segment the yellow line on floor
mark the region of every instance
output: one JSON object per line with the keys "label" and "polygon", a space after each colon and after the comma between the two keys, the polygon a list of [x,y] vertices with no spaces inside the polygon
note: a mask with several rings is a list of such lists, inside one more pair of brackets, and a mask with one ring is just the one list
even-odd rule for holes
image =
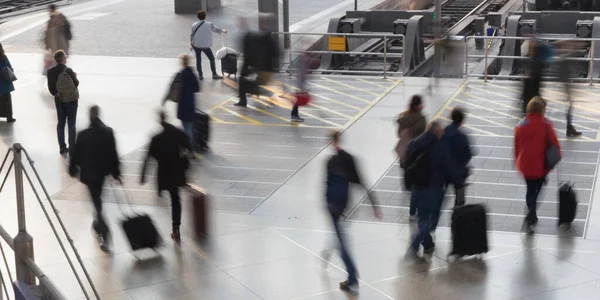
{"label": "yellow line on floor", "polygon": [[209,115],[210,119],[211,119],[215,122],[219,124],[220,123],[224,123],[225,121],[215,117],[214,115]]}
{"label": "yellow line on floor", "polygon": [[213,106],[209,109],[206,111],[208,112],[212,111],[220,106],[221,106],[231,101],[237,97],[234,96],[229,98],[228,99]]}
{"label": "yellow line on floor", "polygon": [[[570,88],[574,91],[577,91],[583,93],[595,96],[600,96],[600,91],[599,93],[591,92],[585,90],[574,88]],[[586,101],[584,102],[595,102],[597,101],[588,100]]]}
{"label": "yellow line on floor", "polygon": [[[301,114],[303,114],[320,121],[324,123],[330,124],[330,125],[338,127],[343,128],[343,125],[318,117],[312,114],[302,110]],[[285,105],[281,102],[273,100],[270,97],[268,101],[282,108],[283,108],[291,110],[292,108],[291,104],[289,105]]]}
{"label": "yellow line on floor", "polygon": [[373,82],[359,78],[354,78],[354,80],[360,81],[364,83],[370,84],[374,86],[376,86],[382,88],[387,88],[386,86],[378,84],[378,83]]}
{"label": "yellow line on floor", "polygon": [[[268,116],[281,120],[285,122],[290,122],[290,119],[287,119],[280,116],[267,111],[261,109],[250,105],[247,106],[247,107],[259,112]],[[298,124],[301,126],[302,126],[302,124]]]}
{"label": "yellow line on floor", "polygon": [[[241,122],[234,122],[224,121],[226,122],[222,124],[224,125],[245,125],[256,126],[277,127],[298,127],[298,124],[289,122],[285,124],[272,124],[268,123],[256,124]],[[309,125],[301,124],[303,128],[327,129],[336,129],[336,127],[326,126],[313,125]]]}
{"label": "yellow line on floor", "polygon": [[[333,113],[346,118],[350,119],[353,117],[336,111],[332,109],[311,103],[307,105],[313,107]],[[281,94],[283,95],[278,96],[278,98],[283,98],[289,101],[289,106],[284,107],[285,108],[291,109],[292,108],[292,104],[295,100],[295,96],[285,93]],[[266,89],[274,93],[275,93],[275,90],[269,87],[268,87],[264,89]],[[277,104],[278,105],[282,107],[281,105]]]}
{"label": "yellow line on floor", "polygon": [[399,85],[402,81],[403,80],[398,80],[393,84],[389,87],[386,90],[364,109],[358,114],[350,120],[344,125],[344,128],[346,128],[351,124],[357,120],[359,119],[375,105],[382,99],[386,96]]}
{"label": "yellow line on floor", "polygon": [[467,82],[466,81],[462,83],[453,94],[444,104],[436,114],[433,119],[439,118],[446,109],[448,109],[448,108],[452,101],[456,100],[455,99],[462,91]]}
{"label": "yellow line on floor", "polygon": [[470,102],[454,98],[456,99],[453,100],[459,102],[472,106],[477,107],[477,108],[485,110],[511,118],[515,119],[520,120],[521,118],[515,116],[499,111],[482,106],[476,104],[470,103]]}
{"label": "yellow line on floor", "polygon": [[216,107],[227,112],[231,114],[247,121],[253,124],[258,125],[262,125],[263,123],[243,115],[239,113],[225,107],[221,105],[221,106]]}
{"label": "yellow line on floor", "polygon": [[513,127],[509,126],[508,125],[493,121],[489,119],[483,118],[485,117],[480,117],[473,114],[467,113],[467,116],[470,117],[478,119],[489,123],[492,124],[505,128],[510,129],[514,129]]}
{"label": "yellow line on floor", "polygon": [[[362,111],[364,109],[350,104],[345,103],[341,101],[332,99],[328,97],[324,96],[318,94],[313,92],[308,93],[317,97],[333,103],[347,107],[358,111]],[[299,89],[295,87],[285,83],[277,81],[279,83],[286,86],[291,89],[295,90],[299,90]]]}
{"label": "yellow line on floor", "polygon": [[[471,130],[472,130],[487,134],[489,136],[496,136],[500,135],[489,131],[488,131],[474,127],[467,125],[462,125],[462,127],[467,128]],[[438,117],[447,121],[452,122],[452,120],[446,117],[442,116]]]}
{"label": "yellow line on floor", "polygon": [[379,96],[379,94],[371,91],[360,88],[344,83],[328,78],[324,77],[320,77],[320,78],[334,83],[339,85],[362,92],[370,94],[375,96]]}
{"label": "yellow line on floor", "polygon": [[310,82],[307,82],[311,85],[330,91],[341,95],[364,103],[369,104],[371,103],[371,101],[345,93],[332,88],[327,87],[325,86]]}

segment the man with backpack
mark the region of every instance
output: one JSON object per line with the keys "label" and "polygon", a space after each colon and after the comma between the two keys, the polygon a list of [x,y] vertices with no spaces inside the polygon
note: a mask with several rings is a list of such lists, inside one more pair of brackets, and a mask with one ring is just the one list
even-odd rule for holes
{"label": "man with backpack", "polygon": [[[341,222],[347,207],[349,201],[350,183],[358,184],[367,189],[361,180],[356,164],[352,155],[345,151],[340,146],[340,132],[334,131],[331,136],[333,145],[337,153],[329,158],[327,165],[327,169],[326,198],[328,211],[332,219],[332,222],[338,238],[341,257],[348,273],[348,280],[340,283],[340,289],[352,293],[357,292],[358,287],[357,270],[348,252],[346,242],[341,231]],[[372,205],[376,217],[380,219],[382,214],[377,204],[371,195],[368,195]]]}
{"label": "man with backpack", "polygon": [[202,10],[197,12],[197,18],[200,20],[192,24],[190,40],[191,47],[195,53],[197,64],[197,70],[200,80],[203,80],[203,76],[201,54],[204,53],[209,60],[213,79],[222,79],[222,77],[217,73],[216,68],[215,58],[211,48],[212,46],[212,33],[227,33],[227,30],[216,27],[212,22],[206,21],[206,12]]}
{"label": "man with backpack", "polygon": [[78,175],[81,182],[86,185],[90,193],[96,212],[96,216],[93,224],[93,228],[99,236],[101,249],[108,252],[109,242],[110,235],[109,228],[104,219],[102,212],[102,200],[101,198],[102,190],[106,176],[110,174],[118,182],[122,184],[119,158],[116,147],[116,142],[112,129],[104,124],[99,117],[100,111],[99,106],[95,105],[90,108],[89,116],[90,120],[90,126],[79,133],[70,158],[69,173],[73,178]]}
{"label": "man with backpack", "polygon": [[[64,51],[59,50],[54,53],[54,58],[57,64],[48,70],[47,76],[48,90],[55,98],[55,103],[58,121],[57,130],[60,154],[64,155],[68,153],[70,148],[74,146],[76,137],[76,120],[79,96],[78,86],[79,82],[75,72],[66,66],[67,56]],[[64,131],[66,123],[68,126],[69,149],[65,142],[65,135]]]}
{"label": "man with backpack", "polygon": [[430,232],[435,229],[439,217],[445,184],[449,181],[455,184],[456,188],[462,188],[464,184],[458,175],[447,146],[439,141],[445,133],[440,123],[434,120],[428,124],[426,132],[414,139],[408,144],[405,165],[405,184],[412,190],[411,199],[416,205],[418,213],[418,232],[413,239],[409,253],[416,257],[421,245],[423,245],[423,253],[430,254],[436,249]]}

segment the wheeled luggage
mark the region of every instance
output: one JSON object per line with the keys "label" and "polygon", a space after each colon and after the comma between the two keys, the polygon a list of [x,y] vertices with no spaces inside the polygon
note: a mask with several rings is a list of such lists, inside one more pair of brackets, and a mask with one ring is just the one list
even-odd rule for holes
{"label": "wheeled luggage", "polygon": [[487,221],[486,210],[484,206],[480,204],[471,204],[457,207],[453,210],[451,228],[453,249],[450,255],[465,256],[483,254],[489,252],[487,236]]}
{"label": "wheeled luggage", "polygon": [[576,214],[577,206],[576,194],[574,190],[573,185],[569,183],[563,183],[558,190],[559,204],[558,210],[559,214],[558,223],[558,227],[562,224],[568,224],[572,223],[575,218]]}
{"label": "wheeled luggage", "polygon": [[236,54],[232,53],[227,53],[221,60],[221,70],[223,74],[227,74],[228,79],[232,74],[237,79],[238,63],[237,61],[238,57]]}
{"label": "wheeled luggage", "polygon": [[201,188],[194,185],[188,184],[191,195],[192,211],[191,209],[192,214],[191,218],[196,238],[200,239],[206,237],[208,230],[208,214],[207,203],[208,197],[205,191]]}
{"label": "wheeled luggage", "polygon": [[155,249],[159,247],[161,243],[161,238],[154,224],[149,216],[144,214],[140,214],[127,217],[122,221],[122,225],[132,250],[147,249]]}
{"label": "wheeled luggage", "polygon": [[0,117],[5,118],[11,118],[13,115],[12,106],[11,93],[6,93],[8,94],[0,95]]}
{"label": "wheeled luggage", "polygon": [[206,151],[210,148],[208,144],[210,136],[210,119],[209,115],[202,111],[196,109],[196,119],[194,123],[194,144],[193,146],[194,150],[202,152]]}

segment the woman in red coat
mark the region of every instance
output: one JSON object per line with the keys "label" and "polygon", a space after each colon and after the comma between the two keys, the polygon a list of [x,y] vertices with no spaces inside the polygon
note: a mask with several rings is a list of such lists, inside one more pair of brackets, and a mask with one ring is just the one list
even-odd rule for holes
{"label": "woman in red coat", "polygon": [[541,97],[534,97],[527,106],[527,115],[515,126],[514,151],[516,167],[526,181],[527,186],[526,201],[529,211],[526,217],[526,223],[531,234],[533,232],[531,226],[537,224],[538,219],[536,213],[537,199],[542,187],[546,180],[546,176],[551,170],[545,166],[545,152],[549,143],[556,146],[560,150],[560,146],[552,125],[544,118],[545,102]]}

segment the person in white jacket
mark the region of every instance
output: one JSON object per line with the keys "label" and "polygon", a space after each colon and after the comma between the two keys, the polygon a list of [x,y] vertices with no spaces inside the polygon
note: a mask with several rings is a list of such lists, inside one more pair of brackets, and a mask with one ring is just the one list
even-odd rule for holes
{"label": "person in white jacket", "polygon": [[206,21],[206,11],[201,10],[196,13],[199,20],[192,25],[191,29],[190,44],[195,53],[197,64],[197,70],[200,80],[203,80],[203,76],[201,60],[201,53],[204,53],[210,61],[211,70],[213,75],[213,79],[221,79],[222,77],[216,71],[215,57],[211,49],[212,45],[212,33],[225,33],[228,31],[215,26],[212,22]]}

